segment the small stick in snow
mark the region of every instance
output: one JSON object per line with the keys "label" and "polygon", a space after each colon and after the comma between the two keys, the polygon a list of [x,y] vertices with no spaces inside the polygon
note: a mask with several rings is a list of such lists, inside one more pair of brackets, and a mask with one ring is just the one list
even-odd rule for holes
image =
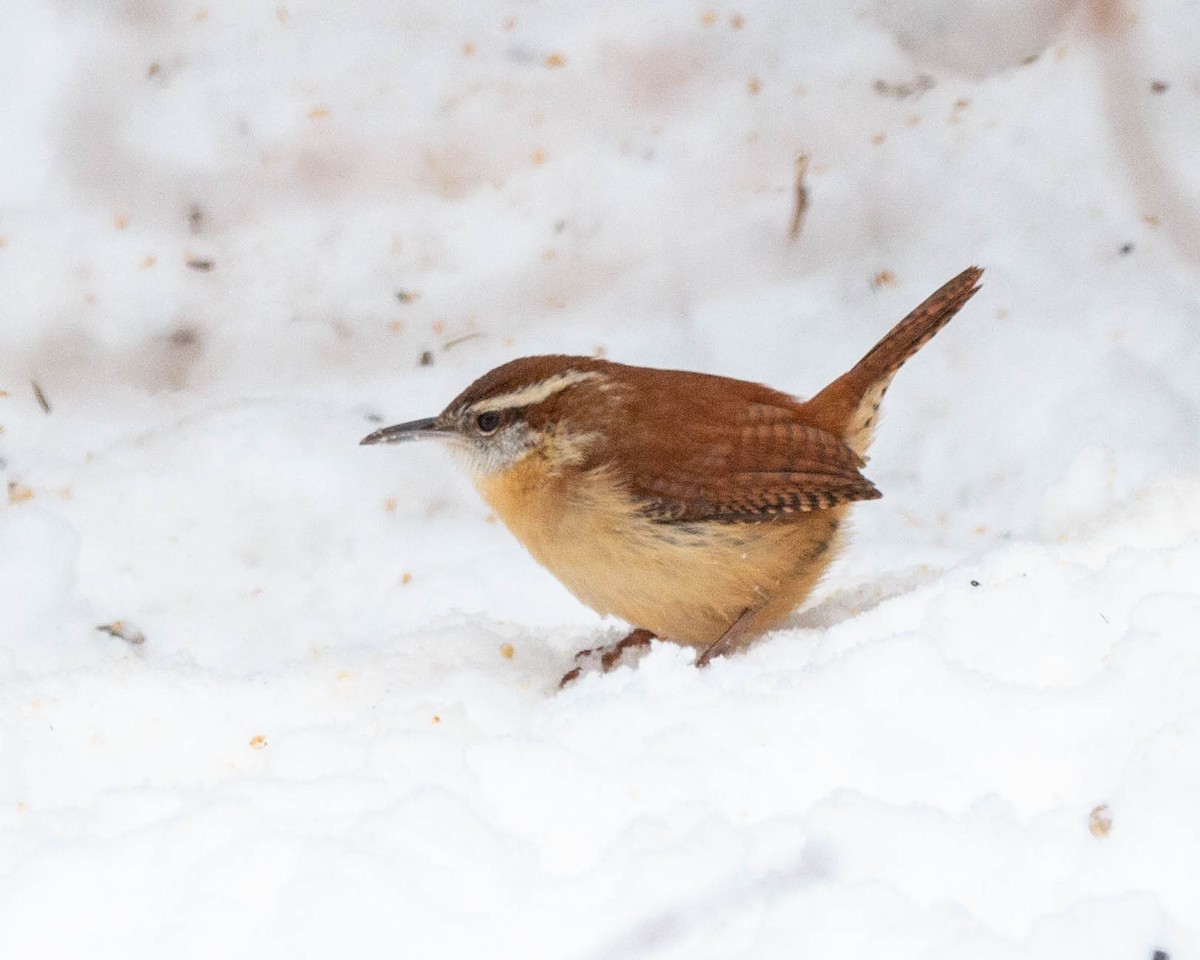
{"label": "small stick in snow", "polygon": [[36,399],[45,414],[51,414],[52,408],[43,391],[37,381],[31,381],[31,385]]}
{"label": "small stick in snow", "polygon": [[477,331],[469,333],[447,340],[442,346],[443,351],[446,352],[461,344],[483,337],[483,333]]}
{"label": "small stick in snow", "polygon": [[911,81],[891,83],[882,79],[876,79],[873,84],[873,89],[877,94],[898,99],[906,99],[912,97],[919,97],[936,86],[936,82],[932,76],[921,74]]}
{"label": "small stick in snow", "polygon": [[805,180],[809,162],[809,154],[801,153],[796,156],[794,164],[795,180],[794,211],[789,229],[789,239],[792,243],[797,240],[801,232],[804,216],[807,210],[809,201],[808,191]]}
{"label": "small stick in snow", "polygon": [[142,631],[129,621],[118,620],[108,624],[97,625],[96,629],[118,638],[122,639],[133,645],[139,645],[144,644],[146,638]]}

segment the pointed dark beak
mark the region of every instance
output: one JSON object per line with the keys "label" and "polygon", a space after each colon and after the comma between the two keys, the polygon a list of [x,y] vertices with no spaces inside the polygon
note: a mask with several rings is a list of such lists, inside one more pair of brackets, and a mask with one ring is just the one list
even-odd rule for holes
{"label": "pointed dark beak", "polygon": [[427,418],[387,427],[376,431],[360,441],[360,445],[369,445],[381,443],[393,444],[418,439],[446,436],[449,432],[436,426],[436,418]]}

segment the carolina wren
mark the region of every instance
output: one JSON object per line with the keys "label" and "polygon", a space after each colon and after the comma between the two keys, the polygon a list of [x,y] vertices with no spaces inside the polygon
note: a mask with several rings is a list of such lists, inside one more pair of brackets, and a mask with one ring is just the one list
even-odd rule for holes
{"label": "carolina wren", "polygon": [[623,649],[657,637],[698,648],[698,666],[776,625],[805,599],[828,567],[843,539],[843,521],[851,503],[882,496],[862,474],[883,394],[900,366],[944,326],[977,290],[982,270],[970,267],[939,289],[898,324],[849,371],[805,402],[759,384],[693,372],[640,368],[588,357],[551,355],[520,358],[490,371],[466,388],[438,416],[380,429],[361,441],[365,445],[436,437],[458,450],[485,500],[534,557],[589,607],[622,618],[636,629],[604,654],[603,665],[609,668]]}

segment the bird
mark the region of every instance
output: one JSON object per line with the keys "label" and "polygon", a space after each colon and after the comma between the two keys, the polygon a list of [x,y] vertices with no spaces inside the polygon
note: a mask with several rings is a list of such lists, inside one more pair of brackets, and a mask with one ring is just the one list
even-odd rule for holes
{"label": "bird", "polygon": [[809,596],[846,540],[846,517],[852,503],[877,499],[882,494],[862,472],[878,421],[880,404],[896,372],[978,292],[982,269],[972,266],[951,279],[907,315],[852,368],[805,401],[758,383],[698,372],[639,367],[586,356],[542,355],[514,359],[477,378],[436,416],[377,429],[360,442],[366,446],[435,438],[448,444],[468,471],[484,500],[533,557],[589,608],[628,622],[632,632],[608,647],[582,651],[561,684],[575,680],[587,658],[599,652],[602,670],[612,668],[626,651],[658,639],[695,648],[698,667],[742,646],[780,623]]}

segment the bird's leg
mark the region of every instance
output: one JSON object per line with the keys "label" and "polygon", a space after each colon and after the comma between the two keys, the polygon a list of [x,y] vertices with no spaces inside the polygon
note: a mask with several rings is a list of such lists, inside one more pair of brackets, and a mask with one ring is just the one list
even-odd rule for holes
{"label": "bird's leg", "polygon": [[[609,646],[585,649],[574,656],[576,661],[583,661],[599,653],[601,671],[607,673],[616,666],[626,650],[647,645],[656,637],[651,631],[639,628],[634,630],[618,642]],[[696,667],[704,667],[715,657],[722,655],[732,648],[746,631],[753,608],[745,608],[720,637],[701,652],[696,661]],[[584,664],[580,663],[565,674],[560,681],[559,687],[563,688],[577,679],[581,674]]]}
{"label": "bird's leg", "polygon": [[[576,661],[584,660],[599,652],[601,671],[607,673],[616,666],[625,651],[635,647],[647,646],[655,636],[651,631],[643,629],[635,629],[617,643],[605,647],[591,648],[581,651],[574,656]],[[583,668],[582,664],[576,666],[562,677],[559,687],[564,687],[579,677]]]}
{"label": "bird's leg", "polygon": [[715,657],[723,655],[745,632],[752,609],[747,607],[731,624],[722,635],[701,653],[695,662],[696,667],[704,667]]}

